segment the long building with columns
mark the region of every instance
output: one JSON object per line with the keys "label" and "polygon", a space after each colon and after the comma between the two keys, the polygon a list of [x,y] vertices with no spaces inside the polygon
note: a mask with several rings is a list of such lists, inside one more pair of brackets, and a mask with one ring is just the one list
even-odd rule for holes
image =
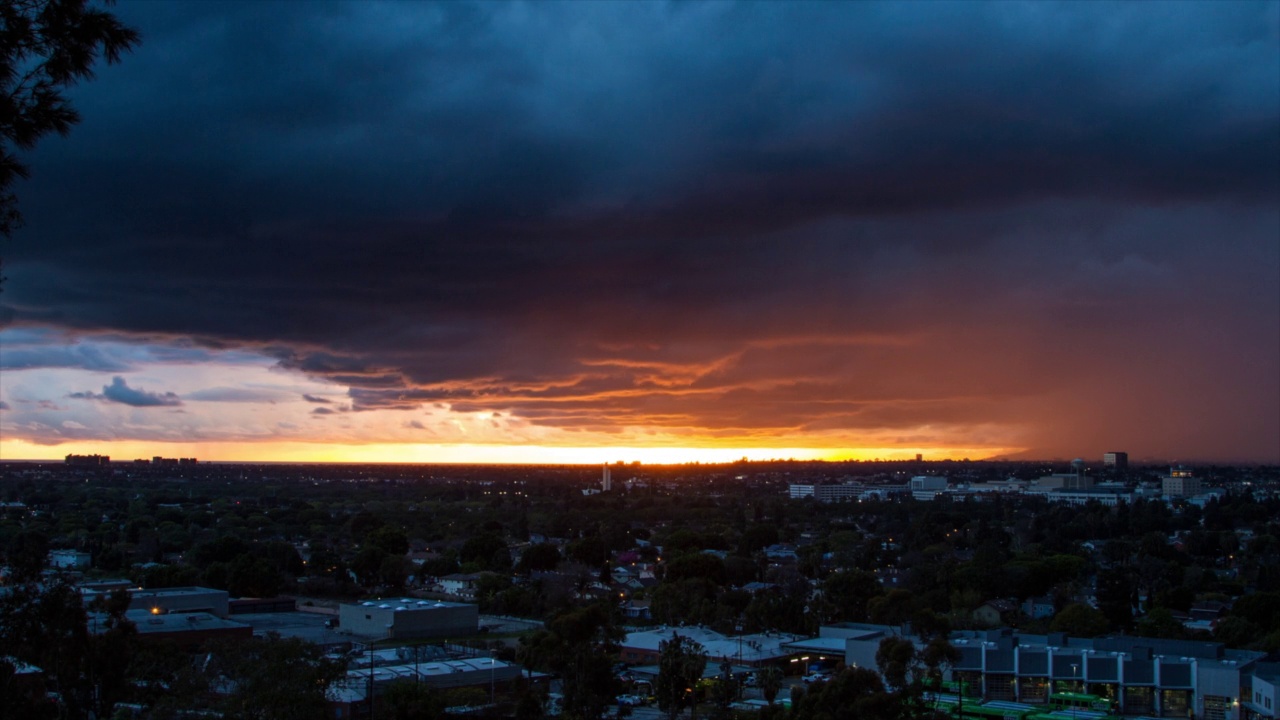
{"label": "long building with columns", "polygon": [[[960,653],[947,679],[964,683],[987,701],[1011,701],[1035,705],[1046,703],[1053,692],[1082,692],[1112,700],[1120,713],[1129,716],[1198,718],[1205,720],[1276,720],[1276,681],[1280,664],[1263,662],[1266,653],[1231,649],[1214,642],[1178,641],[1136,637],[1073,638],[1062,634],[1034,635],[998,630],[953,632],[951,642]],[[846,664],[878,669],[874,659],[881,640],[890,636],[912,637],[896,627],[848,623],[820,628],[821,637],[845,639]]]}

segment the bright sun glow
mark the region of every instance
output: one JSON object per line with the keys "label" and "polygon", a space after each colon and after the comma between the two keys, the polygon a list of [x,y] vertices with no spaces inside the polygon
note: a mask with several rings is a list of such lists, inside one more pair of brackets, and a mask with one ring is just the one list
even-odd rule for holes
{"label": "bright sun glow", "polygon": [[789,459],[800,460],[909,460],[920,454],[927,460],[995,457],[1013,452],[1017,448],[874,448],[834,449],[828,448],[650,447],[619,446],[579,447],[533,445],[403,444],[369,444],[353,445],[306,443],[165,443],[130,441],[102,442],[73,442],[52,446],[32,444],[21,440],[0,440],[0,456],[6,459],[59,460],[68,454],[109,454],[115,462],[154,457],[194,457],[206,461],[324,462],[347,463],[473,463],[496,464],[595,464],[638,461],[644,464],[725,463],[745,458],[752,461]]}

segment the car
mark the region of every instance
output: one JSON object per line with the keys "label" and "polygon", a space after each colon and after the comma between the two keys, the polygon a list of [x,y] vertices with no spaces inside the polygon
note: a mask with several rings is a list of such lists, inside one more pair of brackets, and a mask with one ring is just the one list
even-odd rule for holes
{"label": "car", "polygon": [[802,680],[805,684],[810,684],[816,682],[824,682],[830,679],[830,674],[825,672],[815,672],[803,677]]}
{"label": "car", "polygon": [[644,705],[644,699],[640,696],[632,694],[618,695],[616,699],[618,705],[634,707]]}

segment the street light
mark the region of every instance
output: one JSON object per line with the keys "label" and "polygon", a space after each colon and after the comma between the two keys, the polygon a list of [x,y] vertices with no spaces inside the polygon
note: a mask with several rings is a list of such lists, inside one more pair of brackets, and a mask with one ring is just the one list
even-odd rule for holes
{"label": "street light", "polygon": [[374,716],[374,666],[375,662],[374,647],[374,641],[369,642],[369,675],[368,688],[369,710],[371,720]]}
{"label": "street light", "polygon": [[737,661],[740,666],[742,665],[742,644],[743,640],[742,635],[744,627],[743,626],[743,619],[740,615],[735,626],[735,631],[737,635],[738,650],[737,657]]}
{"label": "street light", "polygon": [[389,624],[386,633],[382,638],[375,638],[370,640],[369,645],[369,672],[368,695],[370,720],[375,717],[374,706],[375,687],[374,670],[376,662],[375,647],[378,642],[391,639],[391,630]]}
{"label": "street light", "polygon": [[[1073,691],[1079,688],[1078,672],[1079,668],[1079,664],[1075,663],[1071,663],[1073,682]],[[1077,717],[1077,705],[1075,700],[1071,700],[1071,713],[1073,720]]]}

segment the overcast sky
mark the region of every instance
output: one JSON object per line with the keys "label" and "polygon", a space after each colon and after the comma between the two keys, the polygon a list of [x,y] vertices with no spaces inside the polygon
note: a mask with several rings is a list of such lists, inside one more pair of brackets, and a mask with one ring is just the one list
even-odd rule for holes
{"label": "overcast sky", "polygon": [[526,3],[119,2],[114,12],[144,35],[141,47],[71,94],[84,119],[67,138],[46,138],[28,157],[34,176],[16,188],[27,224],[3,249],[7,277],[0,303],[0,449],[5,457],[59,456],[72,451],[259,459],[520,459],[517,449],[604,447],[607,460],[645,446],[723,448],[728,457],[801,455],[1098,457],[1114,449],[1144,458],[1280,461],[1280,2]]}

